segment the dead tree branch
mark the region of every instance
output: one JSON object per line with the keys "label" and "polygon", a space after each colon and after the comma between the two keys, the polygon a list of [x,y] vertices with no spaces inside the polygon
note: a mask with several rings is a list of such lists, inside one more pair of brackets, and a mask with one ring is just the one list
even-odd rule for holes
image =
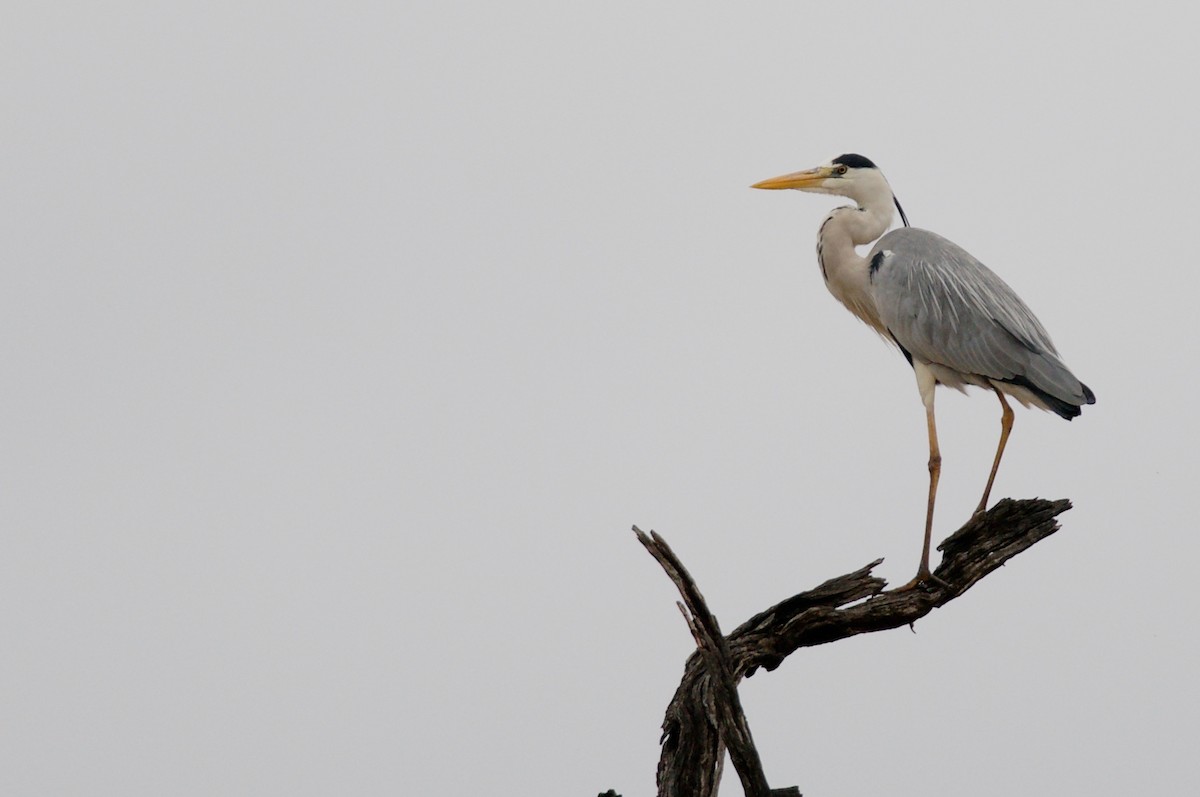
{"label": "dead tree branch", "polygon": [[[692,631],[708,682],[711,699],[703,707],[705,713],[713,719],[720,730],[720,739],[729,752],[746,794],[750,797],[768,797],[771,792],[741,706],[736,687],[738,677],[731,666],[733,660],[725,637],[690,575],[664,540],[652,530],[648,536],[635,526],[634,530],[639,540],[656,559],[676,585],[685,601],[676,603]],[[719,783],[723,754],[711,775],[713,792]]]}
{"label": "dead tree branch", "polygon": [[724,637],[692,578],[659,535],[633,530],[680,590],[685,605],[680,605],[699,647],[686,663],[684,676],[665,714],[658,776],[659,797],[715,797],[727,746],[748,797],[799,795],[795,788],[770,791],[736,692],[736,683],[760,669],[771,671],[798,648],[834,642],[854,635],[909,625],[957,597],[1008,560],[1059,530],[1055,517],[1071,507],[1069,500],[1003,500],[983,515],[974,518],[938,546],[944,556],[931,581],[915,589],[885,591],[886,581],[870,573],[882,559],[791,597],[758,614]]}

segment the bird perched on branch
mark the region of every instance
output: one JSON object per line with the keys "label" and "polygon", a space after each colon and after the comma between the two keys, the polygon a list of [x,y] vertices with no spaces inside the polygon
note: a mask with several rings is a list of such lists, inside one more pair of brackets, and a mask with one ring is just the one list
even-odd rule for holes
{"label": "bird perched on branch", "polygon": [[[871,160],[856,154],[844,154],[821,166],[765,180],[752,186],[761,189],[789,189],[844,196],[858,204],[835,208],[818,229],[817,259],[828,290],[851,312],[900,349],[912,367],[926,412],[929,443],[929,489],[923,548],[917,574],[908,587],[931,578],[929,563],[932,522],[941,463],[934,414],[934,388],[939,384],[965,391],[969,384],[994,391],[1002,406],[1001,433],[992,468],[976,513],[984,512],[1013,423],[1013,414],[1005,395],[1070,420],[1080,414],[1082,405],[1095,403],[1095,394],[1066,367],[1043,326],[1016,293],[986,266],[957,245],[932,232],[911,227],[887,180]],[[884,235],[898,209],[905,226]],[[865,259],[854,248],[879,239]]]}

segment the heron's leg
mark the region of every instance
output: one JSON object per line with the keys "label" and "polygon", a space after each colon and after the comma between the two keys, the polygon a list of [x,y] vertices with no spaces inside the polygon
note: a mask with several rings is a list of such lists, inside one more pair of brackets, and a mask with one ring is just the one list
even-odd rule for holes
{"label": "heron's leg", "polygon": [[926,411],[929,446],[929,488],[922,554],[917,574],[910,584],[915,585],[928,580],[931,576],[929,564],[933,519],[936,495],[941,466],[941,458],[937,438],[934,405],[934,394],[937,380],[927,365],[918,361],[913,364],[922,401]]}
{"label": "heron's leg", "polygon": [[974,514],[980,514],[986,510],[989,497],[1007,441],[1013,425],[1014,415],[1012,410],[1001,391],[993,386],[993,389],[998,397],[1002,407],[1001,435],[991,471],[980,503]]}
{"label": "heron's leg", "polygon": [[915,581],[919,582],[928,579],[931,574],[929,563],[933,520],[937,487],[940,475],[941,459],[937,438],[934,409],[932,400],[926,405],[927,425],[930,451],[928,463],[929,477],[929,488],[923,546],[920,563]]}
{"label": "heron's leg", "polygon": [[912,363],[922,401],[926,410],[927,426],[930,453],[928,467],[930,477],[927,510],[921,559],[916,576],[904,586],[897,588],[898,591],[914,589],[930,581],[945,584],[932,573],[929,566],[934,511],[937,488],[941,467],[941,458],[937,438],[934,408],[934,392],[938,381],[928,364],[915,358]]}

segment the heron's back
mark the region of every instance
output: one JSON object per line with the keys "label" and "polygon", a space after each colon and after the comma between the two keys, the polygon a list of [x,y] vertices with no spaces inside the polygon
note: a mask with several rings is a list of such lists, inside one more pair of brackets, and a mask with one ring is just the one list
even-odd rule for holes
{"label": "heron's back", "polygon": [[909,357],[937,367],[947,385],[1002,383],[1015,389],[1007,390],[1022,401],[1032,401],[1066,418],[1078,416],[1080,405],[1094,403],[1094,394],[1067,369],[1044,327],[1015,292],[1001,278],[956,244],[934,233],[913,227],[891,231],[878,241],[868,257],[871,284],[877,310],[888,331]]}

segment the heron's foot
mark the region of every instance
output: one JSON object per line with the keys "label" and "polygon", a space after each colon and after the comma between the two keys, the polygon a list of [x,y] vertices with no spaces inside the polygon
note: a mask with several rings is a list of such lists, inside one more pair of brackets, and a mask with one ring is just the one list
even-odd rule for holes
{"label": "heron's foot", "polygon": [[918,576],[904,584],[889,591],[892,592],[907,592],[922,587],[927,583],[928,579]]}
{"label": "heron's foot", "polygon": [[895,588],[892,592],[903,592],[925,587],[930,586],[935,584],[947,589],[951,588],[950,584],[935,575],[926,568],[921,568],[915,577],[907,583],[899,587]]}
{"label": "heron's foot", "polygon": [[977,517],[983,514],[987,511],[987,498],[985,497],[980,503],[974,511],[972,517]]}

